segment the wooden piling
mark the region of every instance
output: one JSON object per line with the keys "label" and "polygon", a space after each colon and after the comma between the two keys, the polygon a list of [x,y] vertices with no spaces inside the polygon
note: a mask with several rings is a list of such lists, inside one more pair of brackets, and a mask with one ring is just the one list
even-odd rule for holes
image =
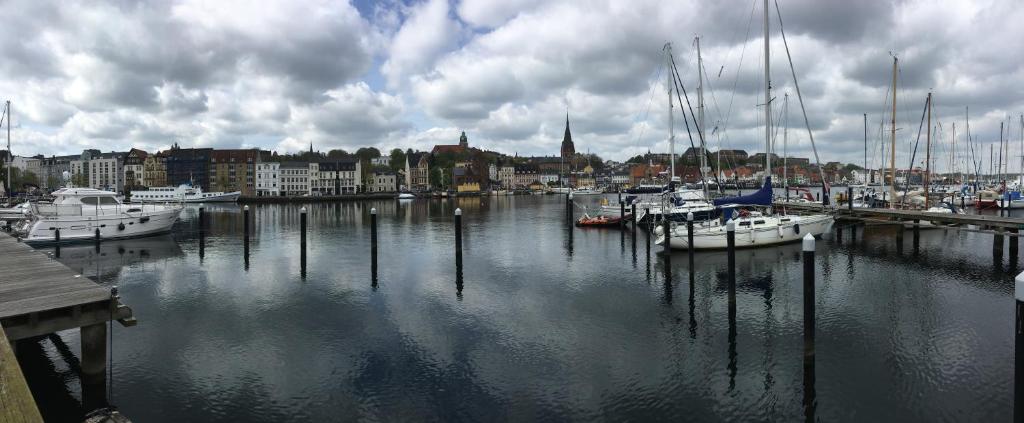
{"label": "wooden piling", "polygon": [[847,194],[848,210],[852,212],[853,206],[853,190],[852,186],[848,186],[847,189]]}
{"label": "wooden piling", "polygon": [[454,222],[455,230],[455,249],[457,270],[461,273],[462,265],[462,211],[460,207],[455,210]]}
{"label": "wooden piling", "polygon": [[1018,239],[1017,235],[1019,231],[1018,229],[1008,229],[1007,231],[1011,234],[1008,238],[1009,248],[1010,262],[1011,266],[1016,265],[1018,261],[1018,247],[1019,249]]}
{"label": "wooden piling", "polygon": [[377,269],[377,260],[378,256],[377,251],[377,212],[377,208],[371,208],[370,212],[371,246],[371,269],[374,280],[376,279]]}
{"label": "wooden piling", "polygon": [[695,250],[693,245],[694,239],[694,216],[692,212],[687,212],[687,235],[688,257],[688,263],[691,274],[694,270],[694,260]]}
{"label": "wooden piling", "polygon": [[735,222],[731,219],[726,223],[727,239],[727,266],[728,284],[730,292],[734,292],[735,288]]}
{"label": "wooden piling", "polygon": [[246,262],[248,262],[249,251],[250,237],[250,209],[248,205],[243,206],[243,241],[244,253]]}
{"label": "wooden piling", "polygon": [[670,222],[663,213],[662,227],[663,229],[663,249],[665,256],[670,254],[671,231]]}
{"label": "wooden piling", "polygon": [[803,404],[805,415],[805,421],[814,421],[815,407],[815,239],[809,232],[803,239],[803,342]]}
{"label": "wooden piling", "polygon": [[1024,421],[1024,271],[1016,276],[1015,281],[1015,348],[1014,407],[1013,418],[1015,422],[1020,422]]}
{"label": "wooden piling", "polygon": [[620,229],[623,229],[625,226],[624,216],[625,214],[625,205],[624,201],[620,200],[619,202],[620,208],[620,219],[619,221],[620,225]]}
{"label": "wooden piling", "polygon": [[637,220],[636,206],[636,202],[635,201],[631,203],[631,215],[632,227],[634,231],[636,230]]}
{"label": "wooden piling", "polygon": [[300,208],[300,266],[301,276],[304,280],[306,276],[307,250],[306,248],[307,244],[307,238],[306,234],[307,228],[307,210],[304,206]]}
{"label": "wooden piling", "polygon": [[1001,257],[1003,253],[1004,237],[1003,233],[1004,229],[999,227],[993,237],[993,255]]}
{"label": "wooden piling", "polygon": [[81,379],[82,401],[84,410],[90,411],[107,405],[106,384],[107,324],[104,322],[80,327],[81,347]]}

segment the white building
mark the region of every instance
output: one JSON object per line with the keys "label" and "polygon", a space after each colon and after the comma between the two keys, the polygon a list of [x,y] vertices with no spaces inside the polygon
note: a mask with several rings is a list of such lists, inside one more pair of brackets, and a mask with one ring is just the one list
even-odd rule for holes
{"label": "white building", "polygon": [[70,170],[73,177],[77,177],[87,187],[121,193],[124,188],[124,177],[123,164],[126,153],[101,153],[97,150],[85,150],[78,160],[72,160],[70,164]]}
{"label": "white building", "polygon": [[281,195],[290,196],[304,196],[310,194],[310,164],[305,162],[285,162],[279,164],[279,185]]}
{"label": "white building", "polygon": [[503,187],[507,188],[511,188],[514,186],[514,182],[515,168],[512,166],[501,166],[497,171],[497,180],[501,183]]}
{"label": "white building", "polygon": [[379,156],[381,157],[371,158],[370,161],[371,165],[374,166],[389,166],[390,164],[390,157],[388,156]]}
{"label": "white building", "polygon": [[275,162],[260,162],[256,164],[256,196],[281,196],[281,190],[279,186],[280,180],[279,175],[281,163]]}
{"label": "white building", "polygon": [[397,185],[397,177],[395,173],[390,171],[386,172],[375,172],[371,175],[371,179],[368,188],[369,192],[395,192]]}
{"label": "white building", "polygon": [[353,194],[359,192],[361,184],[361,165],[358,160],[350,159],[343,160],[317,162],[309,163],[310,187],[310,195],[332,195]]}

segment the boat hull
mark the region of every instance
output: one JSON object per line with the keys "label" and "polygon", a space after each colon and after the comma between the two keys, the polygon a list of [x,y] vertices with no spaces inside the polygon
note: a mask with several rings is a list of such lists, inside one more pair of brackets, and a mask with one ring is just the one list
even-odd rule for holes
{"label": "boat hull", "polygon": [[139,213],[123,213],[118,215],[38,217],[29,223],[23,241],[27,244],[41,244],[57,242],[56,229],[60,228],[60,242],[95,241],[97,228],[100,233],[100,240],[133,238],[154,235],[169,232],[177,220],[182,209],[178,207],[169,207],[164,210]]}
{"label": "boat hull", "polygon": [[[834,223],[834,217],[827,215],[818,215],[814,216],[792,216],[788,222],[767,226],[737,227],[735,233],[735,248],[751,248],[797,242],[809,233],[816,237],[830,231]],[[711,250],[727,248],[727,234],[725,224],[712,227],[696,229],[694,235],[694,244],[692,248],[698,250]],[[670,240],[670,247],[674,249],[690,249],[685,225],[677,225]],[[659,236],[656,243],[664,246],[664,236]]]}

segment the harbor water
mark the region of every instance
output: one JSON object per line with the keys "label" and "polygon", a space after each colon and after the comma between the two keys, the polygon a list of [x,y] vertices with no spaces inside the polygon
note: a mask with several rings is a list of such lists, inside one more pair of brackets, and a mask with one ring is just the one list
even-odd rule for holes
{"label": "harbor water", "polygon": [[[943,229],[923,230],[916,251],[908,231],[903,249],[897,249],[893,225],[859,226],[855,238],[830,234],[817,242],[815,373],[809,381],[804,369],[802,264],[799,244],[737,251],[735,317],[730,319],[725,252],[698,252],[692,273],[684,250],[663,258],[647,231],[567,228],[563,196],[502,196],[445,200],[381,201],[308,204],[308,239],[305,270],[300,256],[300,204],[254,205],[249,257],[245,254],[240,206],[206,206],[207,231],[200,237],[196,206],[186,209],[171,235],[61,247],[59,261],[105,286],[116,285],[140,323],[131,329],[113,325],[110,402],[138,422],[189,421],[798,421],[810,416],[819,421],[1009,421],[1013,414],[1014,307],[1013,276],[1020,270],[1007,256],[993,258],[992,235]],[[23,366],[47,421],[82,421],[75,356],[79,351],[79,332],[69,331],[30,342]],[[456,270],[453,219],[455,207],[463,209],[463,270]],[[371,271],[369,210],[378,209],[378,274]],[[599,195],[576,200],[596,207]]]}

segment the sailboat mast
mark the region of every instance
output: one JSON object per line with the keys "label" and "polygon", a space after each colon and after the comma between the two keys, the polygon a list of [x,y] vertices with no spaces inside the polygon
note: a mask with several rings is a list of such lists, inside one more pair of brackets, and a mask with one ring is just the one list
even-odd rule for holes
{"label": "sailboat mast", "polygon": [[868,170],[867,153],[867,115],[865,112],[863,116],[864,124],[864,170],[867,174],[864,181],[867,184],[869,177],[867,176],[873,174]]}
{"label": "sailboat mast", "polygon": [[669,125],[670,169],[669,183],[673,182],[675,175],[675,166],[674,129],[673,102],[672,98],[674,83],[674,73],[671,71],[672,67],[672,48],[671,43],[666,43],[667,55],[666,53],[667,81],[668,88],[667,90],[669,111],[668,115]]}
{"label": "sailboat mast", "polygon": [[896,169],[895,165],[896,127],[896,92],[897,74],[898,58],[894,56],[893,68],[892,97],[891,133],[890,164],[891,173],[890,188],[890,208],[893,208],[896,198]]}
{"label": "sailboat mast", "polygon": [[788,197],[788,154],[787,150],[788,146],[788,91],[784,97],[784,101],[783,105],[784,109],[783,113],[784,117],[783,134],[783,172],[782,176],[783,180],[783,185],[786,190]]}
{"label": "sailboat mast", "polygon": [[[696,44],[698,68],[698,78],[699,78],[697,90],[698,98],[698,132],[701,134],[706,134],[705,125],[705,113],[703,89],[703,70],[702,57],[700,47],[700,36],[696,37]],[[700,173],[702,180],[705,179],[705,170],[707,166],[706,155],[706,147],[704,137],[701,137],[700,144]],[[707,196],[707,189],[706,184],[702,184],[705,189],[705,196]]]}
{"label": "sailboat mast", "polygon": [[930,168],[931,160],[930,155],[931,147],[930,143],[932,130],[931,125],[931,117],[932,105],[931,101],[932,97],[932,93],[929,92],[927,99],[928,115],[927,119],[928,131],[926,138],[926,166],[924,178],[924,183],[925,209],[929,208],[929,196],[930,174]]}
{"label": "sailboat mast", "polygon": [[1000,150],[999,161],[996,168],[997,175],[996,177],[996,181],[998,184],[1001,179],[1002,181],[1003,167],[1003,160],[1004,140],[1003,136],[1004,126],[1004,122],[1000,122],[1000,137],[999,142]]}
{"label": "sailboat mast", "polygon": [[10,197],[13,189],[13,186],[11,176],[13,161],[13,153],[11,147],[11,124],[12,116],[10,99],[6,103],[7,133],[7,142],[8,162],[6,167],[7,173],[6,184],[7,182],[7,189],[5,195]]}
{"label": "sailboat mast", "polygon": [[768,15],[769,5],[768,0],[764,0],[764,56],[765,60],[764,64],[765,102],[765,136],[766,142],[765,169],[766,177],[770,177],[771,173],[770,157],[771,155],[771,117],[770,56],[769,52],[770,36],[770,28]]}

